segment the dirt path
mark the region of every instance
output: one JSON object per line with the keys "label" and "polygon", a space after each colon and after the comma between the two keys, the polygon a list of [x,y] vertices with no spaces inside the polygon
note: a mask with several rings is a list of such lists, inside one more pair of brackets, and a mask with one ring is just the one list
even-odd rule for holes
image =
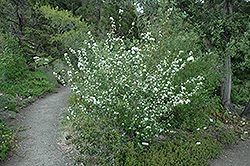
{"label": "dirt path", "polygon": [[218,159],[216,159],[211,162],[211,166],[250,166],[250,139],[245,140],[247,141],[240,141],[239,144],[235,145],[233,145],[229,148],[224,150],[221,155],[220,155]]}
{"label": "dirt path", "polygon": [[16,125],[21,126],[24,130],[18,133],[22,139],[22,140],[18,142],[17,155],[12,153],[12,157],[10,157],[1,165],[6,166],[58,166],[71,165],[70,154],[65,151],[61,145],[62,140],[60,128],[61,127],[62,113],[66,110],[67,104],[67,99],[70,94],[70,89],[64,87],[57,89],[58,93],[48,95],[44,98],[40,99],[25,109],[20,112],[13,123]]}

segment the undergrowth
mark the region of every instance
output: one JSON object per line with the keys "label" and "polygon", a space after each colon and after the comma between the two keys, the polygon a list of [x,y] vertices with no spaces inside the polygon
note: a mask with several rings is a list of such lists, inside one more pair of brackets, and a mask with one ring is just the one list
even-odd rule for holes
{"label": "undergrowth", "polygon": [[35,97],[40,97],[43,93],[48,92],[52,92],[53,90],[52,86],[49,82],[47,76],[46,76],[40,72],[35,72],[27,71],[24,75],[20,80],[13,82],[8,82],[0,81],[0,99],[1,103],[0,105],[0,109],[3,109],[7,111],[9,110],[13,111],[18,112],[18,108],[22,108],[28,104],[26,103],[28,103],[33,101]]}
{"label": "undergrowth", "polygon": [[9,151],[14,150],[17,145],[17,133],[18,127],[9,127],[9,125],[5,123],[1,120],[0,121],[0,159],[1,159],[0,161],[3,161],[7,155],[8,155]]}
{"label": "undergrowth", "polygon": [[171,134],[165,137],[166,139],[161,142],[156,142],[148,149],[136,155],[136,161],[135,165],[153,165],[155,166],[160,165],[164,166],[179,165],[208,165],[209,159],[217,157],[220,154],[221,146],[218,142],[207,135],[199,133],[190,134],[182,132],[183,133],[176,132],[175,134]]}
{"label": "undergrowth", "polygon": [[[68,67],[68,81],[71,86],[72,94],[69,100],[69,107],[66,118],[70,125],[72,132],[66,137],[76,148],[75,158],[76,164],[93,165],[209,165],[209,160],[218,156],[223,148],[236,142],[237,138],[246,139],[248,126],[246,120],[237,118],[229,114],[220,107],[219,98],[214,92],[219,85],[219,81],[222,76],[217,72],[218,62],[216,53],[201,51],[197,42],[199,39],[197,34],[191,31],[187,32],[182,21],[185,17],[176,10],[168,10],[161,20],[161,27],[149,28],[149,32],[142,33],[139,40],[128,41],[112,32],[107,34],[107,39],[99,41],[94,38],[90,32],[86,34],[88,38],[79,50],[70,49],[64,54]],[[116,26],[111,17],[112,27]]]}
{"label": "undergrowth", "polygon": [[[211,117],[203,122],[203,126],[199,128],[198,126],[195,131],[188,131],[185,123],[180,126],[179,129],[176,128],[159,136],[159,137],[145,141],[140,146],[136,145],[130,140],[128,138],[127,143],[119,142],[119,140],[121,133],[113,128],[111,124],[106,119],[100,119],[96,122],[94,118],[86,118],[86,116],[78,116],[79,119],[74,122],[72,123],[80,122],[82,126],[77,129],[82,130],[86,130],[87,135],[78,135],[82,133],[71,129],[71,133],[67,135],[66,139],[73,144],[76,145],[76,151],[74,156],[76,163],[84,163],[87,165],[91,165],[95,164],[100,165],[115,165],[110,160],[110,163],[100,160],[99,155],[103,153],[111,154],[108,150],[111,149],[117,152],[112,154],[116,156],[116,165],[137,165],[141,166],[146,165],[164,166],[179,165],[210,165],[210,160],[219,156],[222,150],[233,144],[235,144],[240,140],[245,140],[249,135],[250,124],[247,120],[230,114],[221,109],[209,115]],[[79,148],[83,145],[86,137],[91,138],[93,145],[86,149]],[[77,99],[72,96],[69,100],[70,104]],[[74,126],[70,121],[64,121],[64,124]],[[96,130],[91,130],[93,125]],[[98,151],[95,150],[100,148],[102,150]],[[102,151],[107,150],[106,152]]]}

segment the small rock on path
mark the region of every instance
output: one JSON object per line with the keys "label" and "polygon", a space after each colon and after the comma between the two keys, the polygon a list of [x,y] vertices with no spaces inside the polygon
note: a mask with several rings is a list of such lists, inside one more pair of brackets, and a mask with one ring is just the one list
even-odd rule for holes
{"label": "small rock on path", "polygon": [[58,93],[48,95],[44,98],[40,99],[20,112],[14,121],[14,125],[20,126],[25,130],[18,132],[22,140],[18,141],[18,146],[16,152],[17,154],[11,153],[12,157],[7,158],[5,162],[1,164],[4,166],[57,166],[72,165],[70,158],[70,154],[64,151],[60,143],[62,138],[61,135],[62,134],[60,129],[61,127],[62,114],[67,108],[67,100],[70,94],[70,88],[66,87],[58,88]]}

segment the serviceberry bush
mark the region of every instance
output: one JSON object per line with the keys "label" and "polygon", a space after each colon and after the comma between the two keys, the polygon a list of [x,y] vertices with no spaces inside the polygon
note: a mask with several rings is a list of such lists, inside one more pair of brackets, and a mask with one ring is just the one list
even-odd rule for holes
{"label": "serviceberry bush", "polygon": [[[128,149],[133,145],[140,147],[143,145],[148,145],[148,141],[168,131],[175,116],[174,112],[175,108],[190,108],[188,109],[179,110],[179,114],[187,114],[184,112],[195,108],[197,103],[195,99],[204,97],[208,94],[207,87],[213,85],[214,80],[210,80],[215,66],[214,55],[210,53],[202,53],[197,47],[198,36],[193,32],[184,30],[178,26],[184,16],[177,14],[175,24],[168,28],[170,25],[163,21],[161,27],[149,29],[148,32],[142,33],[139,40],[128,41],[123,38],[116,35],[113,31],[107,34],[107,39],[100,41],[96,41],[89,31],[88,35],[88,40],[84,40],[84,45],[78,50],[70,49],[69,52],[64,54],[65,59],[69,67],[68,73],[69,83],[73,92],[67,118],[72,124],[74,130],[73,141],[79,151],[79,162],[96,162],[100,164],[107,163],[127,163],[128,157],[133,150],[128,153]],[[70,57],[77,57],[78,61],[74,65]],[[167,30],[161,32],[159,29],[167,29],[172,28],[172,34]],[[111,27],[115,28],[115,22]],[[211,81],[207,85],[207,80]]]}

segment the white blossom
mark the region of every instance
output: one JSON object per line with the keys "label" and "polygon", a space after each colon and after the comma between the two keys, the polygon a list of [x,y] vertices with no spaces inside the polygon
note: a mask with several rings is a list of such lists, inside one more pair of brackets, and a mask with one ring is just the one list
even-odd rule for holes
{"label": "white blossom", "polygon": [[122,14],[123,12],[123,10],[121,9],[119,9],[119,14]]}
{"label": "white blossom", "polygon": [[196,142],[196,145],[201,145],[201,142]]}
{"label": "white blossom", "polygon": [[191,57],[187,58],[187,61],[194,61],[194,57],[193,56],[189,56]]}

